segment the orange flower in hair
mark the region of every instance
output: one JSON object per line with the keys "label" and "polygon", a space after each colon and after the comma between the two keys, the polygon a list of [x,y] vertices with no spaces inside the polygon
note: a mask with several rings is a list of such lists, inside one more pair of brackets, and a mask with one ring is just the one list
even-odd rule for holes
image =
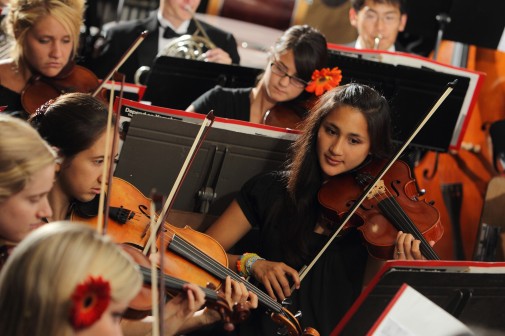
{"label": "orange flower in hair", "polygon": [[312,75],[311,80],[307,86],[305,90],[308,92],[315,93],[316,96],[319,96],[335,87],[339,85],[342,79],[341,70],[337,67],[335,67],[330,70],[329,68],[324,68],[320,70],[315,70]]}
{"label": "orange flower in hair", "polygon": [[71,298],[72,302],[70,313],[70,321],[72,326],[76,330],[87,328],[100,319],[102,315],[108,306],[111,298],[111,291],[109,281],[103,280],[101,276],[96,277],[90,276],[82,283],[77,285]]}

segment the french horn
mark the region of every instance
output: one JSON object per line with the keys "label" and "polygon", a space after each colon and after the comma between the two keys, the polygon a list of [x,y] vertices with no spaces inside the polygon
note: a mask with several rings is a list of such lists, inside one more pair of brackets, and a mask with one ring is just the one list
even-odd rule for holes
{"label": "french horn", "polygon": [[[216,46],[208,36],[198,20],[194,17],[194,13],[189,5],[185,6],[185,10],[191,13],[191,18],[195,23],[197,30],[192,34],[186,34],[172,40],[159,52],[157,56],[167,56],[183,58],[187,59],[205,61],[205,54],[208,50],[216,48]],[[144,84],[146,73],[150,71],[150,67],[146,66],[142,66],[134,73],[134,82],[137,84]]]}

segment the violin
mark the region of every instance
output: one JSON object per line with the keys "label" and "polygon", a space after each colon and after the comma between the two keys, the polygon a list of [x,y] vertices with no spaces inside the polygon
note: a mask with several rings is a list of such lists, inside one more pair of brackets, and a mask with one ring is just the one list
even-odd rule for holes
{"label": "violin", "polygon": [[[209,236],[188,227],[180,228],[165,222],[162,231],[163,239],[157,240],[157,249],[164,252],[166,257],[163,267],[163,273],[205,287],[209,283],[219,289],[222,280],[210,275],[200,267],[190,261],[196,245],[200,252],[226,268],[228,264],[227,254],[219,243]],[[107,233],[115,243],[127,243],[142,249],[146,246],[150,235],[150,217],[149,208],[151,200],[145,196],[134,186],[121,178],[113,177],[109,192],[109,217]],[[71,215],[71,220],[81,222],[95,226],[97,218],[97,197],[92,202],[77,205]],[[160,245],[161,240],[164,244],[163,249]]]}
{"label": "violin", "polygon": [[[405,162],[396,160],[380,182],[370,192],[343,229],[344,231],[353,227],[360,231],[370,254],[377,258],[386,260],[392,258],[398,231],[409,233],[421,241],[420,249],[423,255],[429,259],[436,260],[440,259],[429,243],[429,241],[439,241],[444,233],[444,228],[440,220],[440,214],[437,209],[421,198],[421,194],[413,177],[409,167]],[[347,212],[357,198],[362,194],[364,189],[385,164],[383,160],[373,160],[356,171],[332,177],[329,181],[322,186],[318,194],[318,199],[323,209],[323,220],[332,223],[339,223],[339,218]]]}
{"label": "violin", "polygon": [[263,124],[277,127],[295,129],[300,131],[303,119],[303,118],[297,111],[283,104],[276,104],[275,106],[266,112],[263,118]]}
{"label": "violin", "polygon": [[[134,246],[125,244],[118,245],[138,264],[143,278],[144,285],[139,293],[130,303],[128,309],[125,314],[125,317],[131,319],[141,319],[149,315],[152,309],[151,280],[150,259]],[[241,303],[235,303],[234,307],[230,307],[223,294],[210,288],[200,287],[205,295],[206,307],[214,310],[218,312],[225,324],[225,329],[231,332],[234,328],[233,323],[243,322],[250,314],[249,310]],[[183,287],[188,282],[163,274],[162,279],[165,291],[170,295],[176,295],[184,290]]]}
{"label": "violin", "polygon": [[[157,240],[158,250],[164,252],[163,274],[170,276],[205,287],[210,282],[215,288],[219,288],[228,275],[232,279],[245,285],[247,290],[256,294],[260,303],[270,311],[271,319],[276,323],[284,326],[289,336],[319,336],[318,332],[313,328],[302,329],[296,317],[275,300],[228,268],[228,261],[226,253],[220,244],[208,235],[194,230],[188,227],[179,228],[165,222],[162,228],[163,239]],[[116,243],[127,243],[138,248],[144,248],[148,242],[150,217],[149,210],[150,199],[146,197],[133,185],[117,177],[113,177],[109,191],[110,195],[109,218],[107,232]],[[75,207],[71,215],[71,220],[78,221],[95,226],[97,215],[97,204],[93,202]],[[163,247],[159,245],[160,240],[164,241]]]}
{"label": "violin", "polygon": [[[21,93],[21,102],[24,109],[27,113],[31,114],[35,113],[38,108],[49,100],[55,98],[64,93],[75,92],[92,93],[99,85],[99,80],[93,72],[84,67],[70,63],[58,76],[51,78],[43,76],[39,74],[32,76],[27,83]],[[101,100],[106,101],[103,90],[102,92]]]}
{"label": "violin", "polygon": [[280,102],[266,112],[263,118],[263,124],[273,126],[284,128],[288,128],[296,130],[301,130],[303,125],[303,121],[308,112],[316,102],[317,97],[316,96],[308,98],[300,98],[287,102]]}

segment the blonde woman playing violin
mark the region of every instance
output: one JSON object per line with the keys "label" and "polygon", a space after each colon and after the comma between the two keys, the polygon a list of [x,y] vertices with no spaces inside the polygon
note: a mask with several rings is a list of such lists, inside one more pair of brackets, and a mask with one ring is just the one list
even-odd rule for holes
{"label": "blonde woman playing violin", "polygon": [[83,20],[84,0],[11,0],[9,13],[6,19],[8,33],[14,37],[15,41],[11,54],[11,58],[0,61],[0,106],[7,106],[7,111],[24,118],[28,117],[21,104],[21,93],[32,76],[37,74],[49,78],[53,78],[66,71],[77,54],[80,29]]}

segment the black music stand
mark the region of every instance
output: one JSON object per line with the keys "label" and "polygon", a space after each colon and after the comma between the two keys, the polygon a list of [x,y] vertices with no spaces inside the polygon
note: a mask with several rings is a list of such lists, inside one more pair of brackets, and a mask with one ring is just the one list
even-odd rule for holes
{"label": "black music stand", "polygon": [[493,49],[497,49],[501,37],[504,31],[505,25],[505,1],[501,0],[482,0],[477,2],[473,0],[407,0],[407,8],[408,18],[405,33],[421,36],[432,42],[431,46],[434,46],[438,35],[442,38],[453,41]]}
{"label": "black music stand", "polygon": [[233,65],[221,64],[167,56],[161,56],[156,58],[152,68],[147,78],[146,89],[143,100],[151,102],[152,105],[184,110],[197,98],[202,94],[218,85],[235,88],[254,86],[257,76],[263,71],[259,69]]}
{"label": "black music stand", "polygon": [[[190,212],[198,212],[218,216],[226,209],[242,186],[248,179],[260,173],[280,169],[286,160],[288,148],[292,145],[292,140],[278,138],[223,129],[213,126],[200,148],[188,173],[174,203],[174,209]],[[143,194],[148,195],[153,188],[165,196],[169,194],[200,126],[194,123],[177,120],[177,116],[171,118],[139,114],[133,115],[114,175],[120,177],[135,185]],[[189,115],[195,114],[184,112]],[[144,111],[140,113],[149,114]]]}
{"label": "black music stand", "polygon": [[401,286],[405,283],[412,287],[465,324],[471,329],[475,328],[501,331],[505,331],[505,267],[505,263],[463,262],[458,261],[388,261],[332,332],[331,336],[342,335],[365,335],[370,330]]}
{"label": "black music stand", "polygon": [[338,66],[343,72],[342,84],[357,82],[373,87],[386,97],[390,105],[391,111],[393,139],[399,143],[403,143],[426,114],[443,91],[447,84],[457,78],[458,83],[451,94],[413,140],[410,146],[447,153],[469,85],[469,78],[440,72],[430,69],[391,64],[367,59],[342,50],[330,49],[327,62],[332,66]]}

